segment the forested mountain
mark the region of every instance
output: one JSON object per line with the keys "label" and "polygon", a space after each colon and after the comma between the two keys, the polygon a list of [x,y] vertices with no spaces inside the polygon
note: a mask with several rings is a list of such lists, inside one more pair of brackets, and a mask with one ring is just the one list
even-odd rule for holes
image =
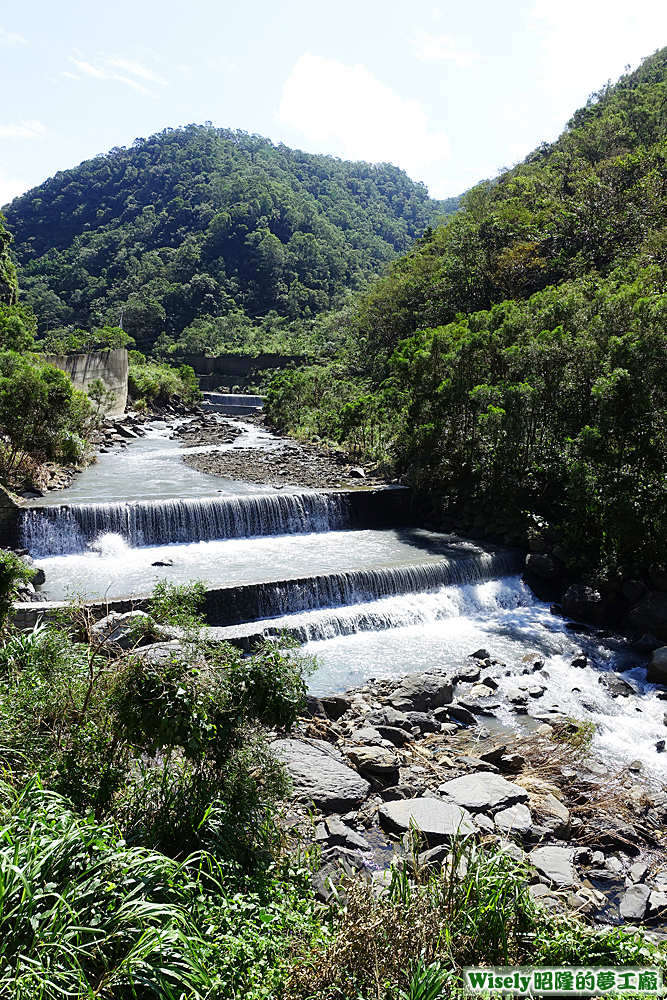
{"label": "forested mountain", "polygon": [[572,569],[594,573],[642,573],[651,563],[667,561],[667,48],[589,99],[556,142],[541,147],[495,181],[482,183],[463,197],[462,210],[425,237],[360,299],[348,325],[349,355],[327,368],[319,366],[280,376],[270,393],[270,410],[276,422],[303,433],[325,434],[392,465],[433,500],[433,520],[453,514],[462,523],[495,529],[509,516],[525,531],[545,523],[560,541],[560,559]]}
{"label": "forested mountain", "polygon": [[196,319],[242,313],[254,319],[272,312],[291,318],[309,317],[338,304],[344,290],[358,288],[411,245],[437,217],[456,208],[456,198],[447,203],[431,200],[424,185],[412,182],[404,171],[389,165],[345,162],[326,156],[305,154],[244,133],[193,125],[135,141],[132,149],[118,148],[60,173],[11,203],[4,211],[19,268],[23,299],[32,306],[38,318],[40,332],[57,327],[93,328],[118,324],[122,309],[124,329],[143,346],[150,346],[160,334],[177,335]]}

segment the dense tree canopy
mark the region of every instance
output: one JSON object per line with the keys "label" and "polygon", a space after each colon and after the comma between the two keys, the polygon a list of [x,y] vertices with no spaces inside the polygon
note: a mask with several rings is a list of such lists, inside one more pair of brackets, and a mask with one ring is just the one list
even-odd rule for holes
{"label": "dense tree canopy", "polygon": [[411,245],[436,218],[456,208],[456,198],[447,203],[431,201],[423,184],[413,183],[403,171],[386,164],[348,163],[326,156],[308,154],[244,133],[193,125],[135,141],[132,149],[118,148],[52,178],[6,207],[7,223],[15,239],[14,250],[21,269],[22,291],[38,317],[41,333],[52,328],[75,326],[89,329],[121,323],[143,349],[161,334],[176,335],[200,317],[221,317],[238,310],[255,319],[273,311],[288,318],[309,317],[337,305],[345,289],[358,288]]}

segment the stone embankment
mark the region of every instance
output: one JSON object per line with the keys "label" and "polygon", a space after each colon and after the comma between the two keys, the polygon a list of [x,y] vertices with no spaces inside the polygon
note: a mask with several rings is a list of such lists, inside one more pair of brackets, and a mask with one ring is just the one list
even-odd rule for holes
{"label": "stone embankment", "polygon": [[[293,795],[285,821],[296,841],[316,842],[321,848],[321,867],[314,880],[319,899],[329,900],[345,873],[386,885],[391,864],[438,868],[449,861],[454,841],[470,837],[488,845],[502,845],[517,860],[525,860],[530,894],[550,909],[572,912],[597,923],[659,924],[667,914],[667,886],[664,824],[667,819],[667,794],[645,779],[639,761],[617,771],[582,748],[578,726],[557,713],[532,712],[536,728],[529,734],[490,732],[482,722],[493,698],[493,675],[500,665],[480,649],[452,675],[436,669],[395,680],[374,681],[341,695],[309,699],[309,711],[293,732],[277,738],[272,745],[293,779]],[[527,666],[526,679],[539,678],[540,664]],[[412,827],[418,828],[416,852],[410,842]],[[524,700],[534,697],[529,688]]]}

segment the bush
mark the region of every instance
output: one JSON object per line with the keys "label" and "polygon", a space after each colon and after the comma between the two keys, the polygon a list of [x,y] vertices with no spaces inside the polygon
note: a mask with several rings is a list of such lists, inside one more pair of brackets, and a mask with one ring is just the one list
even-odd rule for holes
{"label": "bush", "polygon": [[12,604],[17,592],[17,583],[22,582],[29,582],[34,576],[36,571],[26,564],[12,551],[0,549],[0,632],[5,628]]}
{"label": "bush", "polygon": [[128,385],[131,400],[144,400],[152,404],[163,406],[174,400],[180,400],[191,404],[199,401],[202,397],[194,371],[188,366],[182,366],[177,370],[168,365],[150,361],[138,362],[131,359],[130,364]]}

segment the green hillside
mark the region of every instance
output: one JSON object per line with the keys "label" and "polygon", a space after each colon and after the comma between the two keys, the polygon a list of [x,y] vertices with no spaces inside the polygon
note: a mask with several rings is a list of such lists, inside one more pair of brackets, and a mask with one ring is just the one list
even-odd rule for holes
{"label": "green hillside", "polygon": [[509,517],[523,533],[545,523],[560,541],[560,556],[569,569],[599,573],[617,567],[632,575],[667,557],[667,49],[663,49],[613,86],[607,86],[574,115],[560,139],[538,149],[496,181],[481,183],[463,198],[463,210],[425,237],[359,300],[347,328],[353,350],[328,369],[320,366],[281,376],[271,391],[270,410],[277,422],[298,432],[333,436],[361,454],[387,463],[421,489],[431,506],[431,520],[482,527],[501,537]]}
{"label": "green hillside", "polygon": [[456,198],[447,203],[431,200],[424,185],[412,182],[404,172],[390,165],[344,162],[328,156],[306,154],[245,133],[193,125],[135,141],[132,149],[118,148],[56,175],[4,209],[19,269],[23,300],[33,306],[41,331],[70,326],[91,329],[118,324],[122,309],[124,329],[146,348],[162,333],[176,337],[195,320],[241,313],[254,319],[272,312],[291,319],[313,316],[338,304],[346,289],[359,288],[410,246],[437,217],[456,208]]}

